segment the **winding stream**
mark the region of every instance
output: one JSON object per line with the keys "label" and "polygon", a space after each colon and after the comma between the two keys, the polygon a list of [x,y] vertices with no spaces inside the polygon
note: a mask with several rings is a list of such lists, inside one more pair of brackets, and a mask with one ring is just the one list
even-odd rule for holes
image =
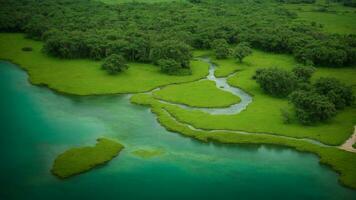
{"label": "winding stream", "polygon": [[[230,86],[227,82],[227,79],[232,76],[236,74],[234,73],[233,73],[226,77],[218,78],[215,75],[216,65],[208,58],[201,58],[199,59],[209,64],[209,73],[206,78],[207,79],[215,82],[216,86],[220,89],[231,93],[236,96],[237,96],[242,100],[238,103],[225,108],[203,108],[193,107],[176,103],[159,100],[162,102],[178,106],[185,109],[194,110],[199,110],[213,115],[230,114],[237,114],[246,109],[248,105],[252,102],[252,98],[249,94],[238,88]],[[161,89],[159,88],[156,89],[151,91],[152,92]]]}
{"label": "winding stream", "polygon": [[[14,65],[6,62],[0,62],[0,128],[0,157],[2,161],[0,167],[0,199],[9,200],[15,199],[28,200],[60,200],[95,199],[122,200],[153,199],[160,200],[203,199],[207,200],[220,199],[228,200],[243,199],[285,199],[298,200],[303,199],[348,200],[356,199],[356,191],[341,186],[338,182],[338,175],[329,168],[319,164],[318,157],[313,154],[303,153],[290,149],[262,145],[250,146],[207,144],[196,141],[165,130],[156,120],[155,115],[151,113],[149,108],[131,104],[127,95],[94,96],[90,97],[76,97],[57,94],[44,87],[39,87],[29,84],[26,73]],[[126,147],[119,156],[104,166],[64,181],[56,178],[50,172],[52,162],[58,154],[71,147],[93,145],[97,137],[108,137],[120,140]],[[148,158],[143,158],[132,153],[136,150],[159,150],[164,153]]]}

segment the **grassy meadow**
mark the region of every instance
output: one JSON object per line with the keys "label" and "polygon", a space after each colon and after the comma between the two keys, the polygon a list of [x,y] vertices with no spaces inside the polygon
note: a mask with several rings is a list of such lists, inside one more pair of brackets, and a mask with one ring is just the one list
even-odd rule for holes
{"label": "grassy meadow", "polygon": [[352,34],[356,33],[356,8],[346,7],[339,4],[333,3],[330,4],[324,12],[319,10],[326,5],[324,1],[319,1],[315,4],[285,4],[284,6],[290,10],[295,12],[298,16],[296,20],[297,21],[315,22],[322,25],[322,29],[326,32],[332,33],[347,34]]}
{"label": "grassy meadow", "polygon": [[203,107],[207,108],[218,107],[226,107],[240,102],[240,98],[230,93],[217,88],[215,82],[208,80],[201,81],[181,84],[177,85],[170,85],[165,87],[160,90],[154,92],[153,96],[158,99],[170,102],[182,104],[194,107]]}

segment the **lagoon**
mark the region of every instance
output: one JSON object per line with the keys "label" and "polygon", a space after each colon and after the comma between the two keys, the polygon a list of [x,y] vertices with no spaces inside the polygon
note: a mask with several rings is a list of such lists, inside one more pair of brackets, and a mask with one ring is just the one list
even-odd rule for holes
{"label": "lagoon", "polygon": [[[337,180],[338,175],[329,168],[318,163],[318,157],[313,154],[301,153],[291,149],[272,146],[246,146],[210,144],[202,143],[165,130],[156,120],[149,108],[131,104],[127,95],[93,96],[81,97],[58,94],[44,87],[34,86],[27,81],[27,74],[15,65],[7,62],[0,62],[0,127],[0,156],[1,160],[0,171],[1,182],[0,199],[126,199],[263,199],[356,199],[356,191],[341,186]],[[119,155],[106,165],[66,180],[60,180],[51,174],[50,170],[55,157],[70,147],[93,145],[98,137],[106,137],[119,140],[126,148]],[[138,156],[135,152],[141,150],[160,153],[150,157]]]}

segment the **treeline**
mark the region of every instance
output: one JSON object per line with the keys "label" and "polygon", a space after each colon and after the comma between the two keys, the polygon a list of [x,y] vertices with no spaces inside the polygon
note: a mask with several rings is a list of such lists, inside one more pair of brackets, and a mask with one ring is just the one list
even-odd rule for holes
{"label": "treeline", "polygon": [[296,15],[289,11],[268,2],[235,0],[216,1],[171,2],[154,4],[136,3],[130,3],[115,5],[107,5],[103,3],[91,0],[1,0],[0,5],[0,31],[7,32],[24,32],[30,38],[44,41],[44,51],[53,56],[64,58],[89,58],[99,60],[107,57],[113,54],[121,56],[127,61],[151,62],[160,66],[164,72],[172,74],[179,73],[183,70],[185,75],[189,68],[189,61],[192,49],[211,49],[217,40],[225,44],[231,45],[243,43],[248,43],[254,48],[258,48],[266,51],[292,54],[301,62],[310,64],[335,67],[356,64],[356,35],[329,35],[321,32],[317,26],[292,23]]}

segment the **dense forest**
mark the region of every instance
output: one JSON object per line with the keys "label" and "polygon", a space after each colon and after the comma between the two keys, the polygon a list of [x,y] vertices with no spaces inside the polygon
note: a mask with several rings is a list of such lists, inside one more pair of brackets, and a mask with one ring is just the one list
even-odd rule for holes
{"label": "dense forest", "polygon": [[[25,32],[28,38],[44,41],[43,51],[50,55],[62,58],[88,58],[100,60],[115,54],[128,61],[150,62],[160,66],[165,73],[174,74],[189,71],[189,61],[192,57],[191,50],[196,49],[220,48],[215,52],[221,53],[229,46],[242,43],[255,48],[271,52],[292,54],[299,62],[311,65],[337,67],[356,64],[356,35],[333,35],[322,32],[316,23],[308,24],[292,21],[297,15],[285,9],[274,1],[250,1],[238,0],[210,1],[206,0],[181,2],[171,2],[155,4],[139,3],[129,3],[114,5],[108,5],[97,1],[87,0],[0,0],[0,32]],[[219,56],[225,57],[228,51]]]}

